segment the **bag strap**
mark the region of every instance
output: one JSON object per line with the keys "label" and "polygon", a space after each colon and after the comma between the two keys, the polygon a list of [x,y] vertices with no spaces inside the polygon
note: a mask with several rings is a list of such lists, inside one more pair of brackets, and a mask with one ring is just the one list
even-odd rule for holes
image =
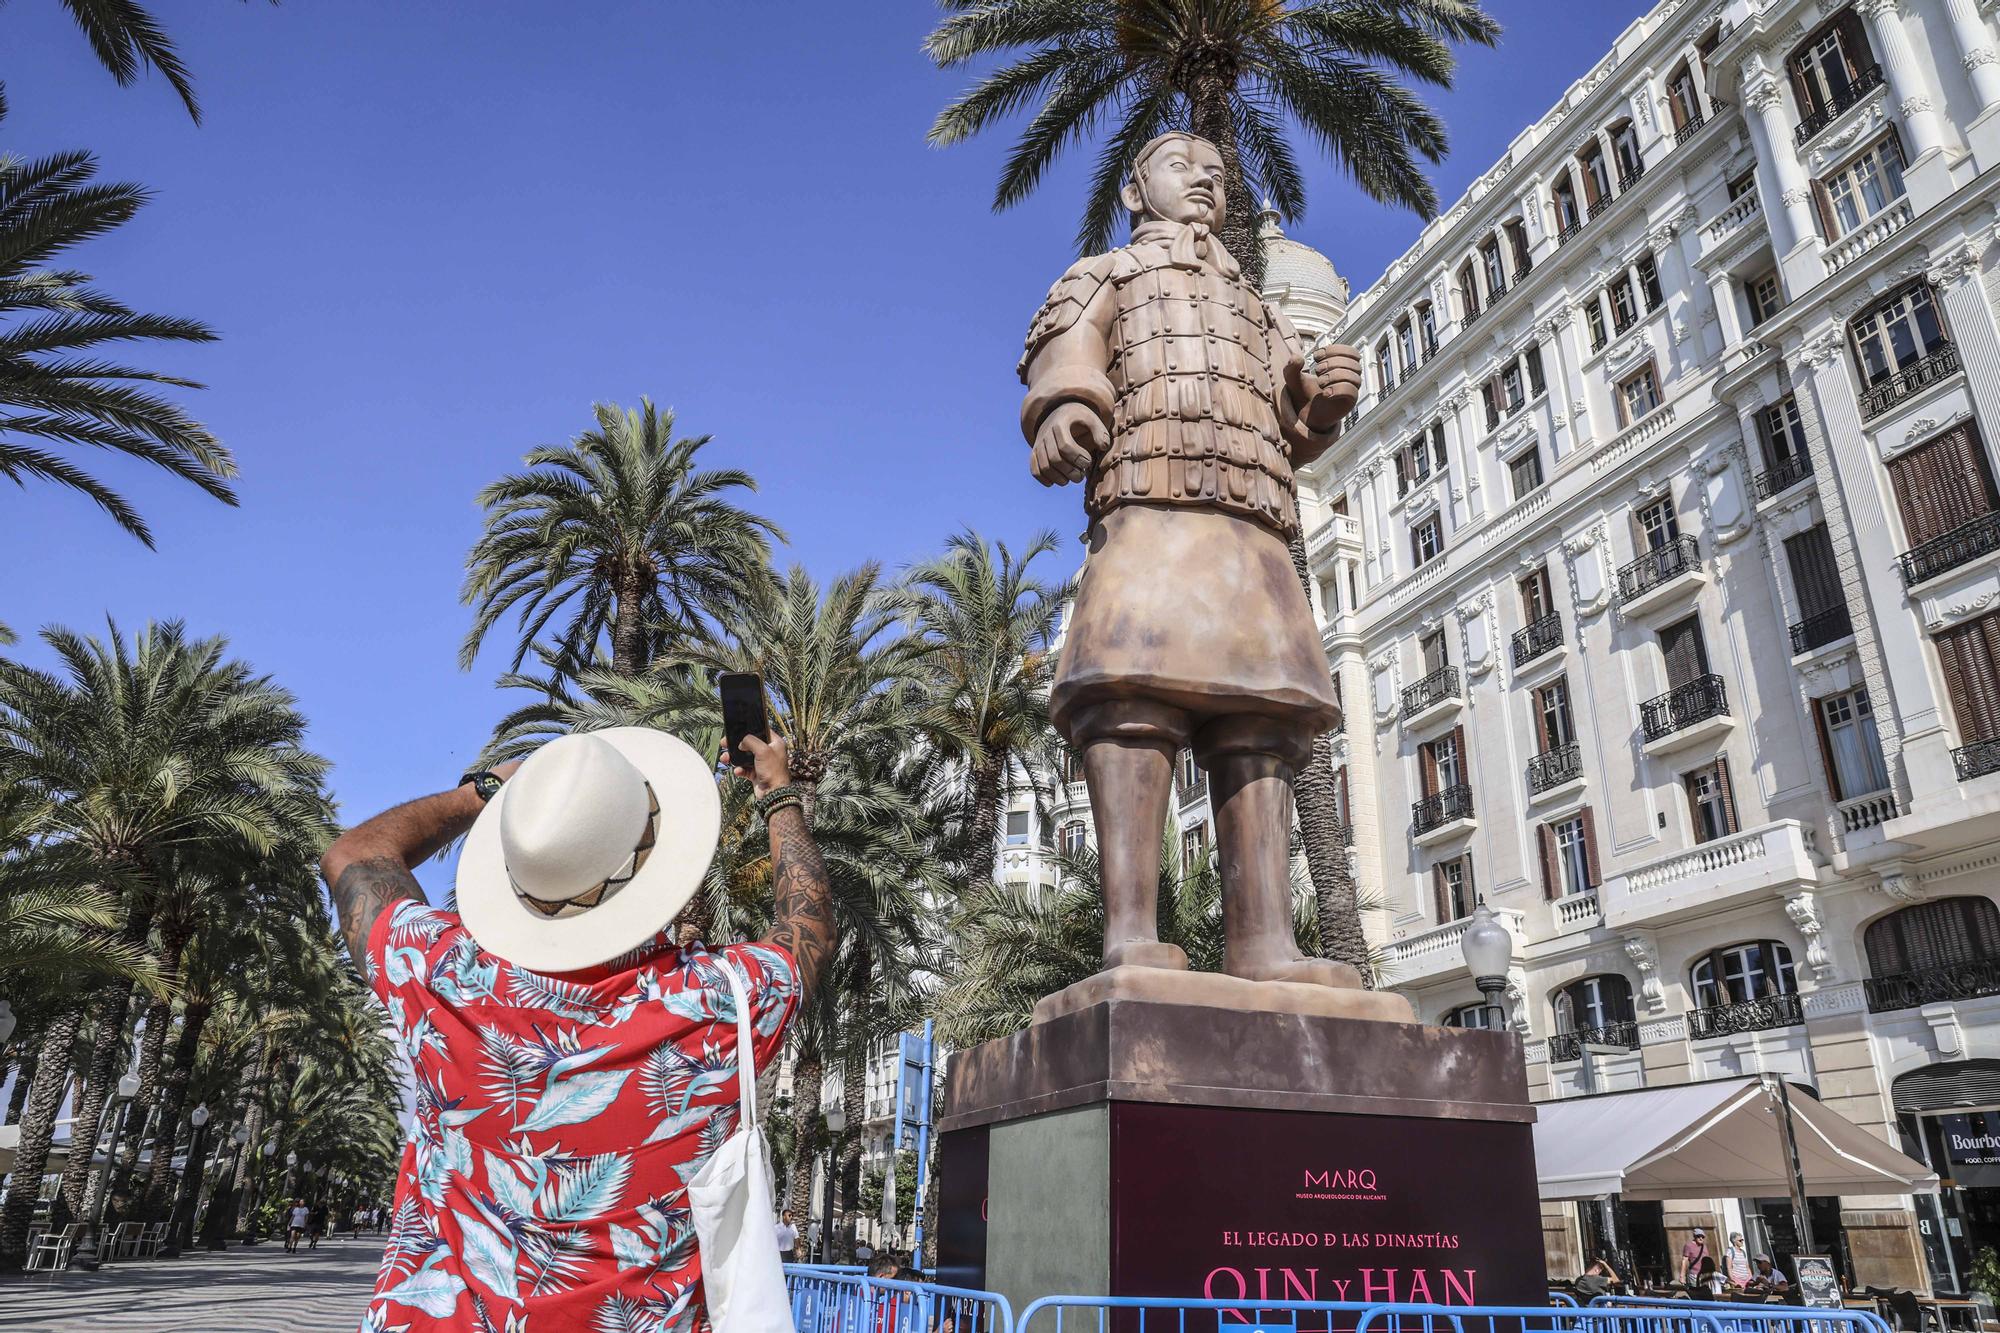
{"label": "bag strap", "polygon": [[740,1124],[743,1129],[753,1129],[757,1123],[756,1075],[754,1065],[754,1038],[750,1014],[750,1004],[746,985],[732,959],[726,953],[721,960],[721,970],[725,973],[735,1004],[737,1019],[737,1056],[739,1079]]}

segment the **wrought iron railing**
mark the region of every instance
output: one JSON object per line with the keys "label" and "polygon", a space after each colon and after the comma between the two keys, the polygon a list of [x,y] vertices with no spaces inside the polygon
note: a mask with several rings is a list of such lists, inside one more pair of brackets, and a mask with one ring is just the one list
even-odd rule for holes
{"label": "wrought iron railing", "polygon": [[1181,787],[1179,801],[1182,806],[1191,805],[1206,797],[1208,790],[1208,779],[1205,771],[1195,777],[1193,781],[1184,783]]}
{"label": "wrought iron railing", "polygon": [[1458,697],[1460,686],[1458,668],[1447,666],[1438,669],[1403,690],[1402,700],[1404,713],[1409,716],[1419,713],[1439,702]]}
{"label": "wrought iron railing", "polygon": [[2000,509],[1980,516],[1940,536],[1925,542],[1898,556],[1903,581],[1907,587],[1916,585],[2000,548]]}
{"label": "wrought iron railing", "polygon": [[1516,668],[1560,646],[1562,641],[1562,626],[1559,612],[1552,612],[1530,623],[1511,637],[1512,662]]}
{"label": "wrought iron railing", "polygon": [[1984,958],[1865,979],[1864,990],[1870,1012],[1880,1012],[1914,1007],[1925,1004],[1965,1000],[2000,994],[2000,959]]}
{"label": "wrought iron railing", "polygon": [[1523,250],[1517,254],[1516,261],[1515,284],[1517,285],[1531,273],[1534,266],[1532,257]]}
{"label": "wrought iron railing", "polygon": [[1583,228],[1587,219],[1580,215],[1574,220],[1558,229],[1557,240],[1559,246],[1563,245],[1576,236]]}
{"label": "wrought iron railing", "polygon": [[1790,488],[1811,475],[1813,471],[1810,457],[1804,450],[1784,458],[1755,477],[1755,489],[1759,500],[1768,499]]}
{"label": "wrought iron railing", "polygon": [[1472,790],[1462,782],[1416,802],[1412,806],[1413,834],[1420,835],[1453,821],[1472,817]]}
{"label": "wrought iron railing", "polygon": [[1461,328],[1468,328],[1477,320],[1482,312],[1478,306],[1468,306],[1461,320]]}
{"label": "wrought iron railing", "polygon": [[1686,122],[1675,132],[1675,147],[1685,145],[1704,127],[1705,119],[1699,111],[1691,112]]}
{"label": "wrought iron railing", "polygon": [[1628,169],[1621,170],[1617,182],[1617,187],[1621,196],[1641,179],[1647,170],[1643,163],[1638,163]]}
{"label": "wrought iron railing", "polygon": [[1861,415],[1866,419],[1877,416],[1926,387],[1957,373],[1960,368],[1960,356],[1955,344],[1945,342],[1912,364],[1863,390],[1858,399]]}
{"label": "wrought iron railing", "polygon": [[1708,719],[1729,714],[1723,678],[1717,674],[1709,674],[1692,680],[1641,705],[1643,737],[1648,742],[1665,737]]}
{"label": "wrought iron railing", "polygon": [[1843,605],[1809,616],[1789,628],[1794,655],[1800,654],[1847,637],[1852,631],[1850,614],[1847,606]]}
{"label": "wrought iron railing", "polygon": [[1646,552],[1617,571],[1620,602],[1631,601],[1697,567],[1699,563],[1699,546],[1694,536],[1684,534]]}
{"label": "wrought iron railing", "polygon": [[1422,357],[1426,362],[1437,353],[1439,345],[1435,337],[1426,337],[1422,344]]}
{"label": "wrought iron railing", "polygon": [[1529,787],[1532,793],[1539,793],[1581,777],[1581,753],[1579,743],[1573,743],[1538,754],[1530,759],[1526,772]]}
{"label": "wrought iron railing", "polygon": [[1491,281],[1488,297],[1488,305],[1496,304],[1505,294],[1508,289],[1508,283],[1503,279],[1496,279]]}
{"label": "wrought iron railing", "polygon": [[1584,1044],[1614,1046],[1626,1051],[1636,1050],[1639,1044],[1636,1021],[1620,1021],[1593,1028],[1551,1035],[1547,1042],[1547,1058],[1551,1063],[1569,1062],[1581,1060]]}
{"label": "wrought iron railing", "polygon": [[1983,740],[1953,750],[1952,754],[1958,781],[1968,781],[2000,770],[2000,740]]}
{"label": "wrought iron railing", "polygon": [[1802,146],[1883,82],[1883,72],[1879,64],[1872,64],[1856,73],[1846,91],[1804,116],[1795,131],[1795,145]]}
{"label": "wrought iron railing", "polygon": [[1687,1014],[1689,1036],[1696,1038],[1730,1035],[1798,1025],[1803,1022],[1800,996],[1794,992],[1769,995],[1746,1001],[1696,1009]]}

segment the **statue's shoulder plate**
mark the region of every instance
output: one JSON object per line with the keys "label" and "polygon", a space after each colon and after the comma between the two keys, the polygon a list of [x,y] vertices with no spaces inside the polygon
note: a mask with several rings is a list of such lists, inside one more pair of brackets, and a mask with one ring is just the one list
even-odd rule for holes
{"label": "statue's shoulder plate", "polygon": [[1026,339],[1021,365],[1022,372],[1044,344],[1075,325],[1103,285],[1113,278],[1126,252],[1119,250],[1082,259],[1071,265],[1052,287],[1033,320]]}

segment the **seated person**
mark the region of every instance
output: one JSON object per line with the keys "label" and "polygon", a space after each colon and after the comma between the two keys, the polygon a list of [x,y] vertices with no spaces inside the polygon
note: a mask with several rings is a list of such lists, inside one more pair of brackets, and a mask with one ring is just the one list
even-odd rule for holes
{"label": "seated person", "polygon": [[1769,1256],[1760,1254],[1754,1261],[1755,1270],[1747,1289],[1751,1291],[1770,1294],[1783,1294],[1789,1290],[1789,1283],[1782,1271],[1777,1269]]}
{"label": "seated person", "polygon": [[1607,1259],[1599,1258],[1590,1265],[1585,1272],[1571,1284],[1577,1297],[1586,1301],[1609,1293],[1621,1281]]}

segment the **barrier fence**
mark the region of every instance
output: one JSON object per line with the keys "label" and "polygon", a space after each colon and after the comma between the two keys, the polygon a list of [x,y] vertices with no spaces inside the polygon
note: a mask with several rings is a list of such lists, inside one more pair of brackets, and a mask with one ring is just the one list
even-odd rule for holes
{"label": "barrier fence", "polygon": [[787,1264],[785,1270],[795,1327],[802,1333],[1015,1333],[1014,1314],[1006,1298],[996,1293],[932,1283],[915,1283],[867,1276],[860,1268]]}
{"label": "barrier fence", "polygon": [[[1836,1310],[1780,1304],[1748,1304],[1741,1302],[1674,1299],[1666,1304],[1671,1308],[1694,1307],[1713,1314],[1726,1333],[1891,1333],[1890,1324],[1874,1311],[1854,1309]],[[1632,1296],[1603,1295],[1592,1299],[1591,1308],[1659,1308],[1663,1302]]]}

